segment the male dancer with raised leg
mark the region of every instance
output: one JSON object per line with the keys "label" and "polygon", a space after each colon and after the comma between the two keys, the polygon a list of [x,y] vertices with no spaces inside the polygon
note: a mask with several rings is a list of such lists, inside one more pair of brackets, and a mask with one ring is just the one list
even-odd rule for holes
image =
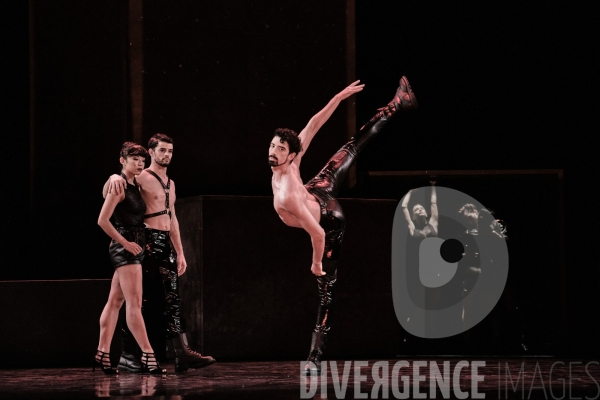
{"label": "male dancer with raised leg", "polygon": [[330,320],[333,301],[333,291],[337,278],[337,263],[345,229],[345,218],[341,207],[336,198],[347,172],[361,150],[383,127],[387,121],[399,112],[417,108],[417,102],[406,77],[402,77],[395,95],[387,105],[379,109],[376,115],[332,157],[315,178],[303,186],[299,169],[302,158],[316,133],[330,117],[341,101],[362,90],[364,85],[356,81],[334,96],[326,106],[311,119],[299,135],[289,129],[277,129],[270,144],[269,155],[269,164],[273,172],[272,183],[274,198],[274,208],[284,223],[288,226],[302,228],[310,235],[313,249],[311,272],[317,276],[319,299],[316,325],[312,334],[312,342],[305,370],[307,374],[320,373],[320,364],[327,335],[330,329]]}

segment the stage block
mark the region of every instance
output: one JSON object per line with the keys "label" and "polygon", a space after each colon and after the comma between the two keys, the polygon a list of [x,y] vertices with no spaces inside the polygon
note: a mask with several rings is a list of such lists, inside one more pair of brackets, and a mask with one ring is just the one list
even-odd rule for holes
{"label": "stage block", "polygon": [[[0,281],[0,321],[0,355],[0,368],[74,367],[91,366],[92,358],[97,348],[99,335],[99,317],[108,298],[111,280],[107,279],[91,280],[21,281]],[[111,348],[111,359],[116,363],[120,350],[119,324]]]}
{"label": "stage block", "polygon": [[[316,278],[310,272],[312,249],[309,235],[305,231],[285,226],[273,209],[271,197],[217,196],[201,196],[177,200],[177,212],[188,268],[181,281],[182,295],[182,311],[188,323],[188,334],[193,344],[203,352],[224,359],[264,359],[305,358],[308,352],[318,304]],[[394,357],[398,351],[402,329],[394,314],[391,290],[391,231],[397,200],[340,199],[347,219],[347,227],[339,265],[334,311],[327,353],[327,357]]]}

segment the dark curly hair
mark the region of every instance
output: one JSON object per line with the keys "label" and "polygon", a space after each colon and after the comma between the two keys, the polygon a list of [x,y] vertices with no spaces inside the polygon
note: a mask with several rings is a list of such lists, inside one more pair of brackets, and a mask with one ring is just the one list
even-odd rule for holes
{"label": "dark curly hair", "polygon": [[132,156],[138,156],[146,158],[148,157],[148,153],[146,149],[142,146],[136,143],[132,142],[125,142],[122,146],[120,153],[120,157],[125,158]]}
{"label": "dark curly hair", "polygon": [[[478,221],[479,219],[480,230],[484,227],[488,227],[499,236],[506,239],[507,237],[506,233],[507,229],[505,224],[503,220],[495,218],[492,210],[482,207],[479,212]],[[473,204],[469,203],[465,203],[458,211],[458,215],[459,213],[464,219],[465,215],[465,212],[470,213],[477,211],[477,207]]]}
{"label": "dark curly hair", "polygon": [[302,147],[300,139],[295,131],[285,128],[279,128],[275,130],[273,137],[279,137],[282,143],[288,143],[290,155],[292,153],[298,154],[302,151]]}

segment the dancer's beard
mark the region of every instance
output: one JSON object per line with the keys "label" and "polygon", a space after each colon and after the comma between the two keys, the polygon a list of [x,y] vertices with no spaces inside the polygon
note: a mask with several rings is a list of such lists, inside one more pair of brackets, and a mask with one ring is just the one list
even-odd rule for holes
{"label": "dancer's beard", "polygon": [[166,162],[165,159],[160,160],[156,159],[155,160],[156,164],[160,166],[165,167],[169,166],[170,162],[170,159],[166,159]]}
{"label": "dancer's beard", "polygon": [[273,167],[277,167],[282,165],[285,164],[285,160],[283,163],[279,164],[277,159],[270,157],[269,158],[269,166]]}

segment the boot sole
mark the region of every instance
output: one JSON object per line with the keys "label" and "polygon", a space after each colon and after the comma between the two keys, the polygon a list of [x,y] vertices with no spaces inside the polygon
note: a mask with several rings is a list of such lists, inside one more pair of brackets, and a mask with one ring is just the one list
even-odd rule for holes
{"label": "boot sole", "polygon": [[121,359],[118,365],[118,370],[123,370],[134,373],[140,373],[142,372],[142,368],[140,367],[133,367],[125,363],[121,363]]}
{"label": "boot sole", "polygon": [[207,367],[211,365],[216,362],[216,360],[212,360],[201,364],[193,364],[184,366],[176,366],[175,369],[176,372],[183,372],[188,370],[189,369],[199,369]]}
{"label": "boot sole", "polygon": [[134,373],[142,373],[142,369],[138,369],[127,366],[121,365],[119,363],[118,368],[119,372],[120,371],[122,370]]}

